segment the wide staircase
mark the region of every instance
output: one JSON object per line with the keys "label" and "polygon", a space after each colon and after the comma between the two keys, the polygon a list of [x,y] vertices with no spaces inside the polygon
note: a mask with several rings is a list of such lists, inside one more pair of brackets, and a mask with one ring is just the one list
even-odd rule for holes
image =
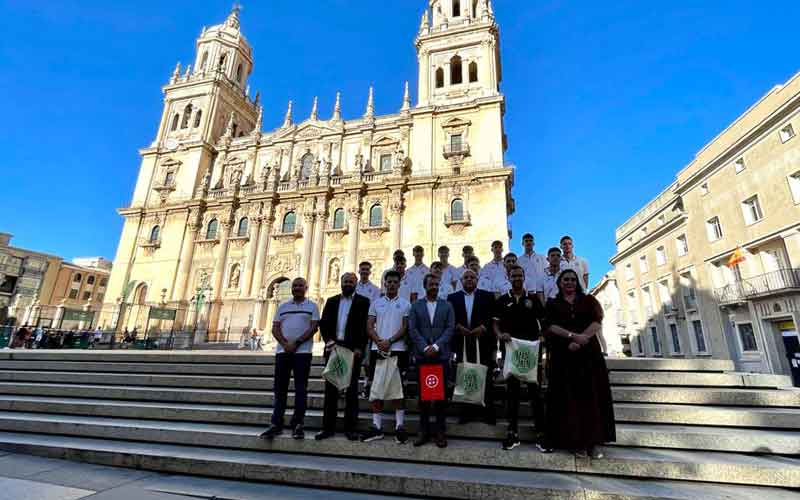
{"label": "wide staircase", "polygon": [[[734,373],[731,362],[709,360],[608,359],[615,403],[618,442],[605,448],[604,459],[577,458],[568,452],[541,454],[529,442],[510,452],[499,449],[506,428],[502,419],[493,427],[480,423],[458,425],[456,408],[451,408],[448,448],[399,446],[391,439],[364,444],[338,437],[317,443],[312,432],[320,427],[323,400],[322,359],[316,358],[312,370],[306,440],[296,441],[286,435],[268,443],[257,438],[272,415],[274,356],[234,352],[229,353],[104,351],[0,351],[0,449],[87,462],[177,473],[424,498],[495,499],[565,498],[574,499],[738,499],[779,500],[800,497],[800,392],[783,376]],[[417,430],[416,403],[411,403],[406,425],[410,432]],[[370,424],[369,412],[361,411],[361,428]],[[531,428],[522,428],[522,439],[532,439]],[[504,412],[498,401],[498,417]]]}

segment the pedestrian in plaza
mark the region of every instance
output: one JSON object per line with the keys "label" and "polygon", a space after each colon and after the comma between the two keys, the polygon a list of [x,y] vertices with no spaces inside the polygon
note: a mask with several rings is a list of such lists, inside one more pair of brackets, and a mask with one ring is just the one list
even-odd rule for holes
{"label": "pedestrian in plaza", "polygon": [[[396,271],[389,271],[384,278],[386,294],[370,304],[367,323],[367,332],[371,342],[371,350],[369,364],[369,378],[373,379],[378,360],[395,357],[402,381],[405,377],[409,362],[406,340],[408,329],[408,318],[411,304],[399,294],[401,275]],[[373,399],[370,403],[372,414],[372,426],[362,437],[362,441],[367,442],[383,439],[384,435],[382,427],[382,413],[387,401]],[[395,408],[395,441],[399,444],[406,444],[408,437],[404,424],[405,404],[404,400],[389,401]]]}
{"label": "pedestrian in plaza", "polygon": [[260,344],[260,337],[258,333],[257,329],[253,328],[251,330],[250,337],[249,342],[250,340],[250,350],[255,352],[255,351],[259,350]]}
{"label": "pedestrian in plaza", "polygon": [[[510,271],[511,289],[497,300],[495,307],[494,322],[494,332],[500,344],[504,360],[506,356],[506,344],[513,339],[532,341],[541,340],[539,321],[544,318],[544,310],[538,298],[524,289],[525,276],[524,269],[520,266],[513,266]],[[519,410],[521,395],[521,382],[512,376],[506,380],[507,416],[509,422],[506,439],[502,443],[502,449],[510,450],[520,445],[519,432]],[[539,384],[527,382],[526,387],[536,428],[540,430],[544,428],[544,415]]]}
{"label": "pedestrian in plaza", "polygon": [[592,295],[584,293],[578,274],[572,269],[561,272],[558,281],[559,292],[556,298],[548,301],[546,311],[549,353],[547,403],[547,422],[545,431],[546,447],[572,450],[579,456],[589,455],[593,458],[603,458],[597,446],[616,440],[615,422],[611,391],[607,369],[597,336],[602,327],[603,309]]}
{"label": "pedestrian in plaza", "polygon": [[[326,301],[319,324],[320,333],[325,344],[325,360],[326,364],[334,346],[338,345],[351,350],[354,354],[350,383],[345,392],[344,430],[348,440],[354,441],[360,439],[356,431],[359,407],[358,394],[358,385],[362,359],[367,343],[367,318],[370,307],[370,300],[355,293],[357,279],[355,273],[344,273],[341,278],[341,293],[330,298]],[[329,381],[325,381],[323,424],[322,430],[315,435],[316,441],[332,437],[335,433],[338,408],[339,389]]]}
{"label": "pedestrian in plaza", "polygon": [[[438,277],[428,273],[423,279],[426,295],[412,305],[409,315],[409,333],[419,365],[437,364],[442,367],[443,376],[441,382],[448,380],[448,372],[451,359],[451,340],[454,333],[455,322],[453,309],[449,302],[438,298],[440,283]],[[447,447],[445,417],[446,399],[434,402],[422,400],[422,391],[420,391],[420,427],[418,439],[414,442],[414,446],[421,446],[430,442],[432,437],[437,447],[442,448]],[[436,421],[433,427],[430,421],[432,414]]]}
{"label": "pedestrian in plaza", "polygon": [[298,277],[293,280],[291,287],[292,298],[279,306],[274,320],[272,333],[277,343],[275,359],[274,390],[274,409],[270,424],[260,436],[265,439],[271,439],[282,433],[290,378],[293,374],[295,393],[294,412],[291,420],[292,436],[296,439],[304,439],[304,420],[307,403],[307,385],[312,359],[313,336],[317,330],[320,317],[317,305],[306,298],[307,284],[305,279]]}
{"label": "pedestrian in plaza", "polygon": [[[495,298],[491,293],[477,288],[477,273],[468,268],[461,276],[462,290],[449,295],[448,299],[454,310],[455,329],[452,344],[458,363],[466,362],[476,362],[477,355],[480,354],[480,363],[487,367],[487,374],[490,378],[494,372],[496,356],[497,341],[492,328]],[[496,421],[493,404],[493,380],[486,380],[484,396],[485,406],[482,417],[484,422],[490,425],[495,425]],[[478,408],[473,405],[464,404],[461,410],[459,423],[464,424],[475,418]],[[465,345],[468,360],[463,357]],[[475,352],[477,343],[479,352]]]}

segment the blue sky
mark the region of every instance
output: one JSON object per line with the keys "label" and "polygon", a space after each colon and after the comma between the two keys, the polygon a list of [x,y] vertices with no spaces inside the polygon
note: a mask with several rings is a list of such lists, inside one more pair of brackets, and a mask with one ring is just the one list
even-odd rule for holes
{"label": "blue sky", "polygon": [[[536,234],[538,250],[543,251],[565,233],[574,235],[577,252],[590,260],[593,283],[607,269],[614,250],[614,229],[666,186],[699,149],[773,86],[786,80],[800,68],[800,57],[794,57],[800,4],[783,3],[778,7],[742,1],[619,2],[494,0],[500,27],[509,161],[516,164],[514,249],[525,230]],[[231,7],[228,1],[0,1],[0,91],[3,197],[0,231],[13,232],[16,245],[66,256],[102,255],[113,259],[122,222],[115,209],[129,203],[139,164],[138,149],[152,142],[162,110],[161,89],[177,61],[190,62],[201,26],[222,22]],[[377,113],[391,113],[400,108],[403,80],[415,81],[417,72],[413,41],[426,0],[319,0],[308,2],[273,0],[246,2],[242,14],[243,29],[254,48],[255,66],[251,86],[261,91],[267,129],[280,125],[288,98],[295,100],[295,117],[307,117],[314,95],[320,96],[320,116],[329,116],[336,90],[341,90],[344,117],[361,116],[369,84],[375,84]]]}

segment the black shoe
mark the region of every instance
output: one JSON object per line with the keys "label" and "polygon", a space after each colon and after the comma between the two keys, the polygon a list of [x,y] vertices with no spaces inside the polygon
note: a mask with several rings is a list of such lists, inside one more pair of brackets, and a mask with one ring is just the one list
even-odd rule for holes
{"label": "black shoe", "polygon": [[536,447],[541,453],[550,454],[548,453],[553,453],[553,448],[547,447],[547,446],[540,443],[536,443]]}
{"label": "black shoe", "polygon": [[298,440],[303,439],[304,439],[305,435],[303,425],[299,424],[294,427],[294,429],[292,435],[293,438]]}
{"label": "black shoe", "polygon": [[358,432],[352,431],[347,431],[349,432],[345,432],[346,439],[350,441],[358,441],[362,438],[361,437]]}
{"label": "black shoe", "polygon": [[377,440],[384,439],[384,434],[381,430],[374,426],[371,426],[369,430],[364,434],[362,435],[361,440],[363,442],[371,442]]}
{"label": "black shoe", "polygon": [[429,434],[420,434],[413,444],[414,447],[419,447],[424,445],[430,442],[431,439]]}
{"label": "black shoe", "polygon": [[511,450],[517,447],[521,444],[517,432],[509,431],[506,438],[502,443],[502,449],[507,450]]}
{"label": "black shoe", "polygon": [[398,444],[406,444],[408,440],[408,435],[404,428],[404,427],[401,426],[396,428],[395,435],[395,442]]}
{"label": "black shoe", "polygon": [[322,430],[315,435],[315,440],[319,441],[327,439],[334,436],[336,434],[332,431],[324,430]]}
{"label": "black shoe", "polygon": [[435,438],[435,445],[439,448],[446,448],[448,444],[444,433],[438,433]]}
{"label": "black shoe", "polygon": [[270,424],[265,431],[261,433],[259,437],[262,439],[268,439],[270,440],[283,433],[283,429],[273,424]]}

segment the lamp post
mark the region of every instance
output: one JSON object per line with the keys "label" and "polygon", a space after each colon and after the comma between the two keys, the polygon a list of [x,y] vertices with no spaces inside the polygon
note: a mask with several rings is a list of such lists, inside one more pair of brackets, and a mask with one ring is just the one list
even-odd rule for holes
{"label": "lamp post", "polygon": [[194,325],[191,345],[193,346],[197,332],[197,328],[200,312],[205,303],[206,296],[206,292],[210,292],[213,288],[204,283],[197,287],[195,295],[190,299],[190,303],[194,304],[195,312]]}

